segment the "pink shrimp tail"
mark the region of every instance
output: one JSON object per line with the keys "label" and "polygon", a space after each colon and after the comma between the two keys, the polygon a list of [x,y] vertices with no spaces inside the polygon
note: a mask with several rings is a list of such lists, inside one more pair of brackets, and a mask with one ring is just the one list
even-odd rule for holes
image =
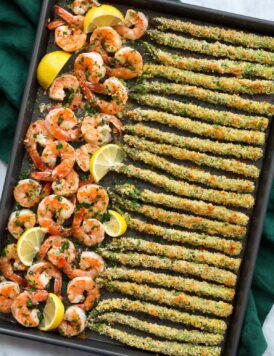
{"label": "pink shrimp tail", "polygon": [[59,27],[65,25],[65,21],[61,20],[53,20],[55,21],[51,21],[49,24],[48,22],[48,26],[47,26],[49,30],[54,30]]}
{"label": "pink shrimp tail", "polygon": [[39,172],[32,172],[31,176],[35,179],[38,180],[45,181],[49,181],[49,182],[54,180],[54,178],[52,176],[52,171],[50,170],[45,170],[47,171]]}

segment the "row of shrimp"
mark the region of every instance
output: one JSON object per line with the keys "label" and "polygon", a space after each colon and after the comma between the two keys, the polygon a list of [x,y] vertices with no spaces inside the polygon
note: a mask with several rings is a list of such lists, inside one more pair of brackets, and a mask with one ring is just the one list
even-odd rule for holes
{"label": "row of shrimp", "polygon": [[[69,7],[73,11],[74,15],[57,5],[54,6],[54,12],[59,18],[48,23],[48,28],[55,31],[55,42],[60,48],[67,52],[76,52],[88,46],[87,39],[87,34],[83,31],[84,23],[84,14],[92,7],[101,5],[96,1],[82,1],[78,0],[73,2]],[[148,27],[148,20],[145,15],[141,12],[130,9],[126,12],[124,24],[123,22],[113,27],[113,31],[98,32],[94,31],[89,40],[90,46],[99,46],[99,49],[103,51],[104,55],[117,51],[117,47],[121,47],[122,43],[122,39],[132,40],[133,41],[141,38],[145,34]],[[105,29],[112,29],[112,27],[105,27]]]}
{"label": "row of shrimp", "polygon": [[[74,244],[69,240],[60,236],[49,236],[42,245],[38,254],[38,261],[28,268],[21,263],[18,257],[15,244],[11,244],[6,246],[0,259],[0,266],[2,273],[6,280],[0,283],[0,313],[11,313],[18,323],[26,327],[36,327],[40,325],[42,314],[38,307],[39,303],[46,302],[48,298],[51,287],[51,280],[54,281],[52,289],[56,295],[62,298],[62,275],[61,270],[70,280],[66,289],[68,301],[72,304],[66,311],[63,320],[58,327],[58,331],[64,336],[70,337],[75,336],[83,332],[85,327],[86,316],[85,312],[89,311],[100,298],[100,286],[96,283],[95,279],[104,268],[104,263],[101,257],[94,252],[86,251],[81,253],[78,267],[74,267],[77,253]],[[25,273],[24,277],[21,273]]]}
{"label": "row of shrimp", "polygon": [[[83,332],[86,322],[86,314],[100,298],[100,285],[95,281],[104,268],[104,260],[89,248],[105,241],[105,233],[102,221],[108,209],[109,199],[106,189],[94,183],[92,176],[81,178],[89,171],[90,157],[101,146],[111,142],[114,137],[122,133],[123,127],[120,118],[127,102],[128,96],[125,80],[130,80],[141,75],[143,68],[143,60],[141,54],[135,49],[122,44],[127,40],[136,40],[144,35],[149,24],[143,13],[129,9],[124,22],[114,27],[96,27],[87,42],[87,34],[83,32],[84,15],[90,8],[101,5],[95,0],[75,0],[69,6],[74,15],[57,5],[53,8],[57,18],[48,24],[48,28],[55,31],[55,43],[62,49],[68,52],[84,51],[77,54],[72,72],[62,74],[53,81],[48,92],[49,98],[55,102],[45,113],[45,117],[39,118],[29,126],[24,141],[26,150],[32,162],[32,170],[28,178],[20,180],[16,185],[13,192],[17,207],[10,215],[7,227],[8,232],[16,242],[25,231],[33,227],[40,226],[44,231],[46,236],[31,266],[25,266],[18,257],[16,243],[10,243],[4,249],[0,258],[0,269],[3,277],[0,286],[0,313],[10,313],[22,325],[28,327],[38,327],[42,316],[41,309],[51,291],[69,304],[58,330],[63,335],[69,337],[75,336]],[[63,281],[64,277],[70,280],[65,288]]]}

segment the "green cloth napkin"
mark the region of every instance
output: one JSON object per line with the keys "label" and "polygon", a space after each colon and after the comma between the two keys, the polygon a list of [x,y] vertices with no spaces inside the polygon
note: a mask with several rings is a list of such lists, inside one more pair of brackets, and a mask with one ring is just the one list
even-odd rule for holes
{"label": "green cloth napkin", "polygon": [[[0,3],[0,159],[7,161],[11,150],[14,131],[16,124],[21,99],[26,79],[35,36],[35,30],[39,16],[40,7],[42,2],[41,0],[1,0]],[[265,221],[262,242],[256,266],[255,276],[253,280],[252,291],[250,296],[243,328],[239,352],[239,356],[261,356],[266,348],[266,342],[262,333],[262,324],[271,307],[274,302],[274,274],[272,268],[274,261],[274,189],[273,187],[267,215]]]}

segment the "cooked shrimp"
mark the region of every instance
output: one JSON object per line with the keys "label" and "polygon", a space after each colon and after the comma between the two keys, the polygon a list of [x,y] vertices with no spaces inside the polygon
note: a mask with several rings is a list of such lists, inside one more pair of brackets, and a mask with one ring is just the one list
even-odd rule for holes
{"label": "cooked shrimp", "polygon": [[121,122],[117,117],[113,115],[103,114],[98,114],[92,117],[90,116],[85,117],[82,123],[81,127],[81,131],[84,139],[91,144],[100,146],[106,144],[112,140],[112,131],[116,132],[121,133],[123,126]]}
{"label": "cooked shrimp", "polygon": [[37,263],[32,265],[28,270],[26,275],[26,279],[29,285],[34,288],[37,289],[47,289],[52,278],[53,280],[54,278],[54,293],[58,295],[62,294],[61,293],[62,283],[62,275],[60,271],[50,263],[48,262],[39,262]]}
{"label": "cooked shrimp", "polygon": [[18,275],[14,272],[15,270],[20,271],[24,271],[27,267],[22,264],[19,258],[17,253],[16,244],[9,244],[4,248],[2,257],[0,257],[0,269],[2,273],[5,278],[24,286],[26,285],[26,282],[24,278]]}
{"label": "cooked shrimp", "polygon": [[36,214],[30,210],[28,209],[21,209],[23,210],[19,210],[12,212],[9,218],[8,226],[8,230],[12,236],[16,239],[18,239],[22,233],[26,230],[35,226],[36,222]]}
{"label": "cooked shrimp", "polygon": [[75,218],[73,223],[73,227],[72,234],[76,239],[84,244],[84,245],[89,247],[100,243],[104,240],[104,229],[102,224],[99,220],[95,219],[83,219],[83,215],[85,215],[85,213],[81,215],[80,216],[76,214],[75,213]]}
{"label": "cooked shrimp", "polygon": [[46,167],[42,160],[38,151],[38,147],[39,145],[43,147],[48,144],[52,142],[53,142],[53,138],[46,128],[45,121],[43,120],[37,120],[30,125],[27,131],[26,137],[24,141],[26,149],[35,165],[39,170],[44,170]]}
{"label": "cooked shrimp", "polygon": [[86,322],[86,315],[85,313],[80,307],[76,306],[71,306],[66,310],[63,321],[61,323],[58,327],[58,331],[59,331],[61,335],[69,338],[77,335],[83,332],[85,328]]}
{"label": "cooked shrimp", "polygon": [[90,251],[84,251],[81,255],[79,264],[79,268],[75,268],[71,266],[71,263],[70,263],[63,258],[60,262],[60,268],[62,267],[63,270],[66,275],[71,279],[78,277],[85,277],[85,276],[89,277],[93,279],[97,277],[104,269],[104,262],[102,258],[102,257],[95,253]]}
{"label": "cooked shrimp", "polygon": [[130,40],[136,40],[140,38],[144,35],[147,30],[148,26],[148,20],[144,14],[131,9],[129,9],[126,14],[124,24],[118,25],[114,27],[117,32],[123,37]]}
{"label": "cooked shrimp", "polygon": [[[38,180],[53,181],[57,179],[61,179],[65,177],[72,171],[75,161],[75,150],[71,145],[64,141],[56,141],[47,145],[44,149],[41,157],[44,163],[50,168],[45,171],[41,172],[33,172],[32,175],[34,178]],[[57,161],[60,156],[60,162],[58,165]]]}
{"label": "cooked shrimp", "polygon": [[46,126],[48,130],[54,138],[58,140],[69,141],[74,141],[78,139],[80,134],[80,130],[78,126],[78,121],[75,115],[71,109],[67,108],[58,108],[50,111],[47,115],[45,119]]}
{"label": "cooked shrimp", "polygon": [[17,322],[26,327],[37,327],[40,322],[40,317],[41,313],[38,308],[31,309],[31,307],[38,305],[40,302],[44,302],[47,300],[49,293],[44,290],[40,290],[32,293],[29,291],[25,291],[17,296],[14,300],[11,306],[11,311],[13,316],[17,321]]}
{"label": "cooked shrimp", "polygon": [[[75,16],[70,13],[63,8],[58,5],[55,5],[54,8],[54,12],[63,20],[63,24],[64,22],[68,24],[72,27],[74,28],[83,29],[84,25],[84,16],[79,15]],[[54,26],[55,22],[55,21],[48,23],[48,27],[49,29],[53,29],[56,27]],[[62,23],[60,22],[56,22],[58,24]]]}
{"label": "cooked shrimp", "polygon": [[107,71],[108,75],[120,78],[127,80],[132,79],[142,74],[143,66],[143,62],[142,55],[136,50],[130,47],[124,47],[115,54],[114,58],[115,68],[108,68]]}
{"label": "cooked shrimp", "polygon": [[67,52],[75,52],[79,50],[84,47],[86,43],[86,39],[87,35],[82,31],[79,29],[75,29],[70,27],[66,25],[58,26],[55,30],[55,41],[58,46],[62,49]]}
{"label": "cooked shrimp", "polygon": [[24,207],[28,208],[32,207],[37,204],[40,200],[40,196],[42,191],[42,187],[39,182],[36,181],[31,179],[25,179],[19,181],[14,189],[14,197],[17,203]]}
{"label": "cooked shrimp", "polygon": [[75,74],[81,83],[81,81],[83,81],[87,80],[92,83],[98,83],[101,79],[105,77],[106,71],[106,70],[102,56],[98,53],[94,52],[91,52],[87,53],[81,53],[76,59],[74,65]]}
{"label": "cooked shrimp", "polygon": [[70,52],[74,52],[82,48],[86,44],[86,40],[87,36],[82,30],[83,29],[84,17],[82,16],[74,16],[56,4],[54,8],[56,13],[56,14],[60,16],[64,21],[56,20],[48,24],[48,28],[51,30],[55,29],[55,41],[58,46],[65,51]]}
{"label": "cooked shrimp", "polygon": [[[127,90],[125,86],[118,78],[114,77],[110,77],[102,84],[92,84],[88,82],[82,82],[81,84],[84,94],[90,105],[98,109],[102,112],[106,114],[115,115],[124,109],[126,102],[127,104],[128,97]],[[93,94],[93,92],[99,93],[101,94],[110,95],[112,99],[110,102],[100,99]]]}
{"label": "cooked shrimp", "polygon": [[79,83],[78,79],[74,76],[70,74],[63,74],[55,79],[52,84],[49,90],[49,97],[54,100],[63,102],[62,101],[66,98],[66,91],[70,91],[69,92],[68,100],[69,108],[73,110],[75,109],[81,104],[82,100],[82,95],[79,90]]}
{"label": "cooked shrimp", "polygon": [[66,261],[69,265],[75,260],[76,256],[76,251],[73,243],[69,240],[60,236],[49,236],[40,248],[39,253],[41,260],[43,260],[47,257],[48,260],[54,265],[60,269],[63,265],[60,261]]}
{"label": "cooked shrimp", "polygon": [[87,184],[89,185],[85,185],[78,189],[77,195],[77,199],[80,204],[90,205],[89,207],[85,207],[85,218],[99,217],[103,215],[106,211],[108,206],[109,200],[109,198],[106,190],[102,187],[98,185],[94,184]]}
{"label": "cooked shrimp", "polygon": [[75,152],[76,158],[76,162],[80,169],[85,172],[89,171],[90,159],[93,153],[99,148],[97,145],[88,143],[88,144],[83,145],[76,149]]}
{"label": "cooked shrimp", "polygon": [[52,184],[52,188],[54,192],[56,195],[65,196],[70,196],[76,193],[79,187],[79,176],[77,172],[72,169],[72,171],[64,178],[55,180]]}
{"label": "cooked shrimp", "polygon": [[104,261],[101,256],[91,251],[83,251],[81,255],[79,265],[80,269],[84,271],[88,271],[93,269],[95,270],[97,275],[103,271],[104,269]]}
{"label": "cooked shrimp", "polygon": [[95,303],[95,302],[99,300],[100,296],[100,288],[95,283],[92,278],[88,277],[76,277],[69,282],[67,288],[67,293],[69,301],[74,304],[77,303],[83,303],[77,306],[81,307],[83,310],[87,311],[91,310]]}
{"label": "cooked shrimp", "polygon": [[77,15],[85,15],[86,12],[90,9],[97,6],[100,6],[100,3],[96,0],[74,0],[69,6],[73,13]]}
{"label": "cooked shrimp", "polygon": [[41,201],[38,207],[37,214],[37,220],[41,227],[47,228],[49,233],[53,235],[68,236],[72,230],[70,228],[66,228],[62,226],[65,221],[70,218],[74,211],[74,205],[71,201],[64,197],[52,194],[46,197]]}
{"label": "cooked shrimp", "polygon": [[20,293],[20,289],[18,284],[14,282],[6,281],[4,281],[0,283],[0,313],[11,313],[11,306],[13,302],[13,301]]}
{"label": "cooked shrimp", "polygon": [[90,38],[90,41],[91,49],[96,52],[100,53],[105,63],[109,62],[110,60],[108,54],[109,53],[114,53],[121,49],[122,45],[122,40],[120,36],[117,31],[115,31],[112,27],[106,26],[102,26],[104,27],[99,27],[94,30]]}

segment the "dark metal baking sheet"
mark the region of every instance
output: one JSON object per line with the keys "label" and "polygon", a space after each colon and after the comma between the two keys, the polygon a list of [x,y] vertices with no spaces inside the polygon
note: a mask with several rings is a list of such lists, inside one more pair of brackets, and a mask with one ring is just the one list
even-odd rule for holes
{"label": "dark metal baking sheet", "polygon": [[[236,297],[234,301],[234,311],[230,322],[223,354],[231,356],[236,355],[243,320],[260,240],[263,222],[270,192],[274,167],[274,127],[271,121],[260,180],[256,192],[257,197],[249,228],[243,261],[238,281]],[[7,220],[14,205],[12,190],[19,176],[24,158],[23,140],[28,126],[34,114],[38,109],[38,104],[35,99],[43,94],[36,81],[36,68],[39,61],[47,51],[48,46],[53,46],[49,32],[46,28],[47,20],[51,13],[54,0],[44,0],[41,11],[40,19],[26,86],[23,98],[11,157],[1,201],[0,212],[0,248],[2,248],[5,242]],[[142,9],[149,14],[162,14],[169,17],[182,17],[196,22],[226,26],[257,32],[261,34],[274,34],[274,22],[267,21],[241,16],[165,0],[133,0],[129,2],[124,0],[111,1],[124,9],[131,7]],[[133,349],[112,341],[108,338],[93,333],[88,335],[88,339],[84,340],[71,339],[67,340],[55,333],[46,334],[38,330],[26,329],[7,318],[0,317],[0,332],[2,333],[87,351],[97,354],[112,355],[147,355],[148,353]]]}

